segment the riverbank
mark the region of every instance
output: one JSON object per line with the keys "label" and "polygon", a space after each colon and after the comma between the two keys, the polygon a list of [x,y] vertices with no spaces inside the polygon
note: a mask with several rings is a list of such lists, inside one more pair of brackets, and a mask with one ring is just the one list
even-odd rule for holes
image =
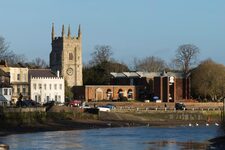
{"label": "riverbank", "polygon": [[[103,128],[126,127],[147,126],[160,126],[164,127],[173,126],[189,126],[190,122],[191,121],[173,120],[153,120],[155,121],[146,120],[142,118],[129,114],[117,114],[117,118],[121,118],[126,117],[126,119],[119,119],[119,120],[114,117],[111,116],[116,114],[108,113],[102,113],[100,118],[96,119],[91,118],[91,119],[64,118],[59,116],[56,118],[49,118],[45,121],[40,122],[36,122],[33,124],[28,123],[30,124],[25,123],[17,125],[10,125],[3,127],[1,127],[0,132],[0,136],[4,136],[12,134],[16,134],[31,133],[36,132],[57,131],[78,130],[94,129]],[[205,126],[205,121],[200,121],[196,123],[198,123],[199,127],[200,125]],[[191,122],[194,127],[196,122]]]}
{"label": "riverbank", "polygon": [[94,114],[86,113],[82,110],[77,108],[66,107],[54,106],[48,112],[35,110],[31,112],[25,108],[21,108],[21,110],[17,110],[5,111],[1,117],[0,132],[0,136],[11,134],[36,132],[53,131],[80,130],[98,128],[121,127],[146,126],[189,126],[190,124],[194,126],[199,125],[206,125],[207,122],[215,126],[215,122],[219,123],[220,117],[220,111],[168,111],[162,110],[164,111],[155,110],[143,112],[136,111],[124,112],[113,111],[109,112],[99,112],[98,114]]}

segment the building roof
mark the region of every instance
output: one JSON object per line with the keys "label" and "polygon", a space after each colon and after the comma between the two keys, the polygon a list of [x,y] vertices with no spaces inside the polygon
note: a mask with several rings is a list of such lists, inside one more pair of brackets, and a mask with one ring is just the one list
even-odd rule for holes
{"label": "building roof", "polygon": [[9,73],[6,73],[4,70],[0,69],[0,76],[10,77]]}
{"label": "building roof", "polygon": [[119,73],[114,72],[110,73],[113,77],[118,78],[122,78],[126,77],[123,73]]}
{"label": "building roof", "polygon": [[49,69],[29,69],[28,74],[30,79],[30,77],[56,77],[58,76]]}
{"label": "building roof", "polygon": [[184,74],[180,72],[167,72],[163,71],[165,72],[130,72],[114,73],[116,72],[109,73],[115,78],[143,78],[141,77],[145,78],[143,77],[148,78],[152,78],[162,76],[173,76],[177,78],[183,78],[184,76]]}

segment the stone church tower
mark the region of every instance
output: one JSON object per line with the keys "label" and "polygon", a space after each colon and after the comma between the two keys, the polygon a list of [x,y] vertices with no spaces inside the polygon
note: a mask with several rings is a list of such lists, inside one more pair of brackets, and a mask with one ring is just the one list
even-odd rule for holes
{"label": "stone church tower", "polygon": [[70,30],[70,26],[68,27],[68,31],[67,35],[65,35],[64,30],[64,24],[62,27],[62,33],[61,37],[55,37],[54,28],[54,23],[52,26],[52,50],[50,54],[50,67],[53,72],[57,73],[57,71],[59,71],[61,76],[63,76],[67,82],[68,86],[72,87],[75,86],[79,86],[83,85],[82,72],[82,35],[80,27],[80,24],[79,27],[78,32],[78,36],[71,36]]}

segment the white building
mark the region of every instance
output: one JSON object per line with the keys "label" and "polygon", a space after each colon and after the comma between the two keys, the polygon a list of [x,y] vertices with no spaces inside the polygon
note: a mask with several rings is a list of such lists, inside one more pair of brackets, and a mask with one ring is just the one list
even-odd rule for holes
{"label": "white building", "polygon": [[1,69],[0,70],[0,106],[9,105],[12,99],[12,88],[9,83],[10,78],[9,73],[7,73]]}
{"label": "white building", "polygon": [[5,105],[11,104],[10,103],[10,102],[12,98],[12,87],[0,87],[0,106]]}
{"label": "white building", "polygon": [[36,101],[40,103],[44,103],[50,101],[55,101],[63,103],[65,102],[64,89],[64,78],[56,75],[49,69],[30,69],[29,71],[30,89],[30,93],[31,99]]}

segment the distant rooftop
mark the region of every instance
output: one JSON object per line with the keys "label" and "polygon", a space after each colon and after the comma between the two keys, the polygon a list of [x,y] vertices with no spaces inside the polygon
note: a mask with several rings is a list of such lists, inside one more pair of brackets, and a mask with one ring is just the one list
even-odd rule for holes
{"label": "distant rooftop", "polygon": [[0,69],[0,76],[10,77],[9,73],[6,73],[4,70]]}
{"label": "distant rooftop", "polygon": [[58,76],[49,69],[29,69],[28,74],[30,79],[30,77],[56,77]]}
{"label": "distant rooftop", "polygon": [[152,78],[160,76],[173,76],[177,78],[182,78],[184,77],[183,73],[179,72],[168,72],[162,71],[164,72],[124,72],[120,73],[112,72],[110,73],[112,77],[117,78],[141,78],[143,77],[148,78]]}

